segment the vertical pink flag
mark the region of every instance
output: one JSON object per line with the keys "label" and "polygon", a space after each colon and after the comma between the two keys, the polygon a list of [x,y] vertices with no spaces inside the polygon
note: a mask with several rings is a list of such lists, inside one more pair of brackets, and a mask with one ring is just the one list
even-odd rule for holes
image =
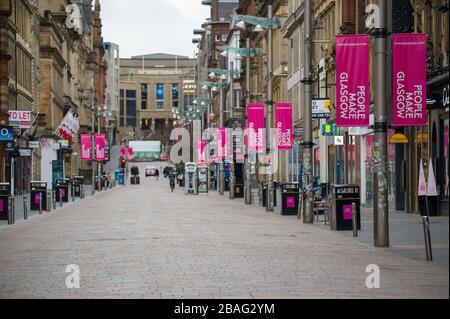
{"label": "vertical pink flag", "polygon": [[127,150],[126,147],[122,146],[120,148],[120,156],[122,159],[126,159]]}
{"label": "vertical pink flag", "polygon": [[265,123],[264,122],[264,103],[258,102],[260,103],[247,104],[247,149],[253,151],[264,152],[265,143],[264,134]]}
{"label": "vertical pink flag", "polygon": [[426,90],[427,86],[426,81],[426,34],[392,34],[392,41],[393,67],[393,108],[392,113],[394,126],[422,126],[426,125],[426,103],[427,95]]}
{"label": "vertical pink flag", "polygon": [[229,149],[230,145],[229,144],[229,137],[228,139],[229,130],[226,128],[217,128],[216,135],[216,140],[217,144],[216,148],[217,152],[217,158],[220,160],[225,160],[229,159],[230,154]]}
{"label": "vertical pink flag", "polygon": [[99,161],[103,161],[106,160],[106,144],[105,135],[103,134],[96,134],[95,137],[96,144],[95,147],[95,160]]}
{"label": "vertical pink flag", "polygon": [[275,122],[276,142],[275,146],[277,150],[292,150],[292,132],[293,128],[292,115],[292,102],[286,103],[275,103]]}
{"label": "vertical pink flag", "polygon": [[82,134],[80,135],[81,153],[81,160],[84,161],[88,161],[92,160],[91,143],[91,135],[89,134]]}
{"label": "vertical pink flag", "polygon": [[369,127],[370,100],[369,73],[369,35],[336,35],[336,125],[342,127]]}
{"label": "vertical pink flag", "polygon": [[133,158],[133,149],[132,147],[128,147],[127,149],[128,155],[128,160],[132,160]]}
{"label": "vertical pink flag", "polygon": [[198,163],[207,163],[206,150],[206,145],[207,145],[205,140],[199,140],[198,143],[197,147],[198,157]]}

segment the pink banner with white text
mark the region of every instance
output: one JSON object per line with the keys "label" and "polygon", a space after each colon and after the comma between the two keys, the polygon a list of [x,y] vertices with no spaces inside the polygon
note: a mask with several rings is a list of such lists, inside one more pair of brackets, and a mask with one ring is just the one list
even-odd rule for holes
{"label": "pink banner with white text", "polygon": [[120,156],[122,159],[126,159],[127,152],[127,148],[123,146],[121,146],[120,149]]}
{"label": "pink banner with white text", "polygon": [[292,115],[292,102],[286,103],[275,103],[275,122],[276,142],[275,146],[277,150],[292,150],[292,132],[293,128]]}
{"label": "pink banner with white text", "polygon": [[392,34],[392,40],[393,68],[393,108],[392,113],[394,126],[425,126],[427,118],[426,115],[427,84],[426,73],[426,42],[427,44],[426,34]]}
{"label": "pink banner with white text", "polygon": [[227,160],[229,159],[231,154],[230,153],[229,135],[230,131],[228,128],[217,128],[216,133],[216,142],[217,158],[220,160]]}
{"label": "pink banner with white text", "polygon": [[95,160],[99,161],[103,161],[106,160],[106,142],[105,135],[103,134],[96,134],[95,137]]}
{"label": "pink banner with white text", "polygon": [[127,149],[128,155],[128,160],[132,160],[133,158],[133,149],[132,147],[128,147]]}
{"label": "pink banner with white text", "polygon": [[342,127],[369,127],[370,102],[369,65],[369,35],[338,35],[336,38],[336,125]]}
{"label": "pink banner with white text", "polygon": [[84,161],[88,161],[92,160],[91,143],[91,135],[89,134],[82,134],[80,135],[81,153],[81,160]]}
{"label": "pink banner with white text", "polygon": [[247,149],[250,151],[264,152],[265,143],[264,132],[265,125],[264,120],[264,110],[265,104],[260,102],[258,103],[247,104]]}
{"label": "pink banner with white text", "polygon": [[207,163],[206,149],[207,143],[205,140],[199,140],[197,145],[198,163]]}

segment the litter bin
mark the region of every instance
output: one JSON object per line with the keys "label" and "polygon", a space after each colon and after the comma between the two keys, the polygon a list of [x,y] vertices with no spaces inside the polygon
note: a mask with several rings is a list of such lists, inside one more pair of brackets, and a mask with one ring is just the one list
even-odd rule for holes
{"label": "litter bin", "polygon": [[[262,207],[266,207],[267,195],[267,182],[263,182],[262,184],[261,182],[262,203]],[[273,182],[274,187],[273,194],[273,205],[274,207],[277,206],[277,193],[276,188],[277,190],[277,183],[275,182]]]}
{"label": "litter bin", "polygon": [[41,195],[42,203],[42,208],[44,211],[47,207],[47,182],[43,181],[31,181],[30,184],[31,189],[30,196],[30,212],[31,210],[38,211],[39,209],[39,194]]}
{"label": "litter bin", "polygon": [[357,229],[360,230],[361,229],[360,214],[360,189],[359,185],[349,184],[343,184],[341,185],[333,185],[331,189],[332,193],[332,203],[333,207],[331,215],[331,229],[336,230],[352,230],[352,204],[355,203],[356,204],[357,222]]}
{"label": "litter bin", "polygon": [[279,207],[279,211],[281,215],[298,215],[299,195],[299,183],[282,183],[280,186],[281,205]]}
{"label": "litter bin", "polygon": [[61,196],[61,201],[67,203],[69,200],[69,185],[70,179],[66,178],[62,178],[64,179],[57,179],[56,184],[55,191],[56,189],[56,194],[55,199],[56,197],[56,202],[59,202]]}
{"label": "litter bin", "polygon": [[124,185],[125,181],[125,178],[124,173],[119,173],[118,177],[119,185]]}
{"label": "litter bin", "polygon": [[84,183],[84,177],[82,176],[75,176],[72,181],[72,191],[74,195],[74,197],[81,197],[81,190],[82,186]]}
{"label": "litter bin", "polygon": [[0,220],[8,220],[9,204],[9,199],[11,191],[10,184],[8,183],[0,183]]}
{"label": "litter bin", "polygon": [[235,183],[234,188],[234,192],[235,198],[243,198],[244,196],[244,184],[242,183]]}

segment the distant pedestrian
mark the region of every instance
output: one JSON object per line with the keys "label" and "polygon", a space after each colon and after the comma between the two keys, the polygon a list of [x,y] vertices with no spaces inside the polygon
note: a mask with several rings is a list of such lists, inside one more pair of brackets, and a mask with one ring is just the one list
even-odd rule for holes
{"label": "distant pedestrian", "polygon": [[180,173],[177,178],[178,179],[178,183],[180,187],[183,187],[183,181],[184,177],[183,174]]}
{"label": "distant pedestrian", "polygon": [[160,174],[158,169],[156,169],[155,174],[156,180],[159,180],[159,174]]}

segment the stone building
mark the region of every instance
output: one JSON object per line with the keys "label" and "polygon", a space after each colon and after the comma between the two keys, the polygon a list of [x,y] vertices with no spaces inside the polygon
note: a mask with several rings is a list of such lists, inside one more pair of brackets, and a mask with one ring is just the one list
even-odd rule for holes
{"label": "stone building", "polygon": [[[40,108],[39,93],[39,27],[37,7],[37,1],[18,0],[2,1],[0,8],[0,125],[10,125],[8,111],[27,111],[31,112],[30,122],[33,122],[33,126],[25,129],[12,124],[15,137],[14,141],[17,149],[28,147],[28,141],[33,138],[37,123],[36,118]],[[12,183],[15,194],[21,194],[28,191],[30,182],[39,172],[38,164],[39,152],[34,152],[29,156],[12,156],[11,152],[5,152],[5,142],[0,140],[0,181]]]}
{"label": "stone building", "polygon": [[195,78],[195,66],[196,60],[188,57],[161,53],[157,53],[120,59],[120,98],[118,120],[118,134],[120,140],[160,140],[163,144],[168,145],[171,129],[177,125],[183,110],[192,104],[195,92],[192,88]]}
{"label": "stone building", "polygon": [[117,142],[116,138],[118,117],[119,115],[120,71],[120,62],[119,45],[110,42],[104,43],[105,52],[104,59],[107,68],[106,71],[105,104],[110,108],[106,118],[106,125],[108,136],[109,145],[115,145]]}

